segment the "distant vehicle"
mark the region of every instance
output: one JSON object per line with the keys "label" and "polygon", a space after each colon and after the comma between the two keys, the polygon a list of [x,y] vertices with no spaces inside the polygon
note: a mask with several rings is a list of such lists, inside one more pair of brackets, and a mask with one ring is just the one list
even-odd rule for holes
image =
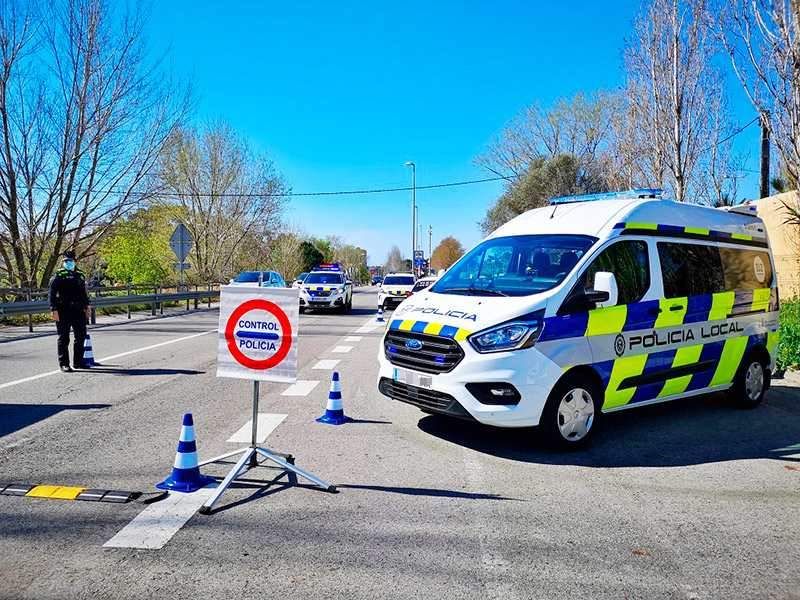
{"label": "distant vehicle", "polygon": [[302,314],[309,309],[337,309],[342,312],[347,313],[352,307],[352,301],[353,285],[345,276],[338,264],[322,264],[312,271],[304,280],[300,287],[299,300],[300,305],[299,310]]}
{"label": "distant vehicle", "polygon": [[379,292],[378,305],[386,309],[393,309],[405,300],[412,290],[416,282],[414,275],[409,272],[404,273],[391,273],[386,276],[383,281]]}
{"label": "distant vehicle", "polygon": [[293,288],[300,288],[306,277],[307,277],[309,273],[305,272],[303,272],[296,278],[292,285]]}
{"label": "distant vehicle", "polygon": [[412,290],[410,295],[420,292],[424,290],[432,285],[437,281],[439,277],[429,276],[418,279]]}
{"label": "distant vehicle", "polygon": [[377,285],[381,283],[383,279],[380,275],[374,275],[371,279],[370,285]]}
{"label": "distant vehicle", "polygon": [[287,287],[280,274],[274,271],[249,271],[242,273],[233,280],[231,280],[230,285],[253,286],[258,287],[261,280],[261,287]]}

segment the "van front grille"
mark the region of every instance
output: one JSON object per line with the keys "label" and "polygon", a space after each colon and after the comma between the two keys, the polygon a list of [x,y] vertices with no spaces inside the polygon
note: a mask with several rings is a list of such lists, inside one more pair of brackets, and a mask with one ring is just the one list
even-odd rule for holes
{"label": "van front grille", "polygon": [[[384,349],[386,358],[394,365],[429,373],[445,373],[451,371],[464,357],[464,352],[457,342],[449,338],[407,331],[395,330],[388,330],[384,340]],[[407,341],[412,339],[421,342],[421,347],[417,349],[411,349],[406,345]]]}

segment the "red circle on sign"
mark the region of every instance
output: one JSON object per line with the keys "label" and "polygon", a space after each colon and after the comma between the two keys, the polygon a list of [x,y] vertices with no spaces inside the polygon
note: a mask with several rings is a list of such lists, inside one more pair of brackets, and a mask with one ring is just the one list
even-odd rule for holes
{"label": "red circle on sign", "polygon": [[[225,336],[229,350],[236,361],[247,368],[262,370],[272,368],[281,362],[287,355],[291,346],[292,331],[290,322],[286,314],[275,304],[266,300],[256,299],[244,303],[236,308],[230,316],[225,329]],[[267,311],[276,317],[282,329],[282,341],[277,351],[272,357],[262,360],[251,359],[236,347],[234,332],[235,324],[245,313],[258,309]]]}

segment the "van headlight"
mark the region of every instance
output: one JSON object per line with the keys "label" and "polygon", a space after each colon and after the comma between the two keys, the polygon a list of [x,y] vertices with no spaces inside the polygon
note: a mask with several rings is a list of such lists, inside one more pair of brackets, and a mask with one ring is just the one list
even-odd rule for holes
{"label": "van headlight", "polygon": [[471,335],[467,339],[473,348],[480,353],[486,353],[508,351],[532,347],[538,339],[542,331],[543,321],[540,315],[541,311],[536,313],[536,317],[528,319],[509,322]]}

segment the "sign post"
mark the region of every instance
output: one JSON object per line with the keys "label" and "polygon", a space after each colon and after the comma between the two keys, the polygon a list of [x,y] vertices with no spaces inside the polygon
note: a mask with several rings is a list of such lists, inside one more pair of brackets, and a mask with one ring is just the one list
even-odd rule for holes
{"label": "sign post", "polygon": [[180,284],[182,289],[184,285],[184,270],[190,268],[189,264],[183,262],[190,252],[193,242],[193,240],[188,230],[183,223],[179,223],[170,239],[170,245],[177,258],[181,262],[174,264],[174,268],[180,269]]}
{"label": "sign post", "polygon": [[207,514],[234,479],[260,465],[259,457],[276,463],[284,469],[295,473],[330,492],[337,492],[335,487],[295,466],[292,455],[265,449],[258,445],[257,432],[260,381],[295,383],[297,379],[297,336],[299,320],[299,293],[297,289],[227,286],[221,286],[217,376],[253,380],[253,415],[251,445],[202,462],[198,466],[216,462],[241,454],[237,462],[213,494],[200,509],[200,513]]}

